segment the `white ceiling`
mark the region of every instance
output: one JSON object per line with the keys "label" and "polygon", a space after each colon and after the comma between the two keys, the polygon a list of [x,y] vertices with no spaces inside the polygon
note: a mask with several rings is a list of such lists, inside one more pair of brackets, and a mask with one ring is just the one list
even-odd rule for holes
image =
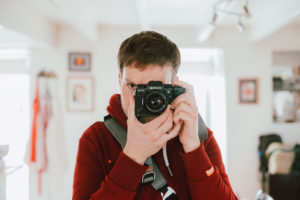
{"label": "white ceiling", "polygon": [[10,29],[5,28],[0,25],[0,49],[3,48],[3,49],[10,48],[19,48],[23,49],[28,48],[31,46],[38,46],[42,47],[44,45],[37,41],[33,40],[29,37],[23,34]]}
{"label": "white ceiling", "polygon": [[291,28],[300,28],[300,15],[294,18],[289,22],[287,26]]}
{"label": "white ceiling", "polygon": [[[19,6],[19,9],[26,9],[30,14],[33,13],[42,18],[61,26],[67,25],[72,26],[90,39],[97,39],[98,32],[100,27],[105,25],[138,26],[142,29],[149,29],[162,26],[167,27],[182,27],[186,26],[199,28],[199,31],[206,26],[212,19],[214,12],[214,5],[221,0],[0,0],[0,13],[1,11],[1,5],[15,4],[14,7]],[[257,40],[266,37],[275,31],[288,25],[290,27],[300,27],[300,0],[248,0],[249,4],[250,18],[242,18],[242,21],[248,29],[253,29],[253,38]],[[216,24],[219,26],[235,27],[238,22],[238,17],[218,13]],[[228,0],[229,3],[222,4],[227,11],[240,13],[243,12],[242,7],[246,4],[247,0]],[[17,18],[19,14],[12,9],[11,18]],[[0,25],[1,23],[1,12],[0,14]]]}
{"label": "white ceiling", "polygon": [[[152,26],[204,26],[211,20],[213,13],[213,4],[219,0],[22,0],[27,5],[32,6],[39,13],[55,21],[67,23],[78,21],[88,22],[100,25],[141,25],[141,18],[145,24],[146,23]],[[223,25],[228,25],[236,23],[237,19],[229,17],[220,22]],[[237,0],[234,7],[230,9],[239,9],[247,0]],[[252,0],[253,2],[258,0]]]}

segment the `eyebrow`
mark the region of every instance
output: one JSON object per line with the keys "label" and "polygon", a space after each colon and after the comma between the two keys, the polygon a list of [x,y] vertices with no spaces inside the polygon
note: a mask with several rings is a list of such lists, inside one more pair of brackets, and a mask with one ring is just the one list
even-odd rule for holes
{"label": "eyebrow", "polygon": [[125,81],[126,79],[126,82],[131,82],[129,83],[137,84],[133,82],[134,81],[128,80],[126,77]]}

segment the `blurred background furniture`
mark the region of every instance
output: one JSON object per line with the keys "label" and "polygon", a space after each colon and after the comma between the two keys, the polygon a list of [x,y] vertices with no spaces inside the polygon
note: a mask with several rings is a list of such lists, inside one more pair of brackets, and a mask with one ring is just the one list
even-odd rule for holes
{"label": "blurred background furniture", "polygon": [[267,178],[267,192],[276,200],[299,200],[300,198],[300,175],[287,175],[275,174],[273,175],[268,175]]}
{"label": "blurred background furniture", "polygon": [[6,184],[7,176],[15,172],[22,167],[21,165],[15,166],[10,166],[4,165],[0,170],[0,200],[6,200]]}
{"label": "blurred background furniture", "polygon": [[273,199],[278,200],[300,200],[300,168],[299,164],[300,160],[300,146],[299,144],[292,147],[288,145],[283,144],[282,141],[281,136],[275,133],[269,133],[271,134],[261,135],[259,139],[259,147],[258,147],[260,162],[260,167],[262,188],[263,192],[269,194]]}

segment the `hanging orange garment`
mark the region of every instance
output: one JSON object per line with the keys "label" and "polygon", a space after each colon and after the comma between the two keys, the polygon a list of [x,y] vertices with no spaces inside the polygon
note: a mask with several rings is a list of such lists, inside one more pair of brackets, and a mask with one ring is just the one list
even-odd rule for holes
{"label": "hanging orange garment", "polygon": [[[32,123],[31,121],[32,128],[24,160],[28,165],[30,169],[33,188],[34,188],[31,193],[32,199],[46,198],[49,199],[59,199],[60,197],[55,192],[63,187],[63,175],[66,173],[67,163],[65,146],[63,142],[64,140],[62,133],[62,128],[57,128],[62,126],[62,119],[60,118],[61,110],[58,104],[58,97],[56,93],[57,86],[55,81],[42,77],[37,77],[35,91],[32,103]],[[59,198],[52,198],[55,194]],[[50,163],[51,160],[52,166]]]}
{"label": "hanging orange garment", "polygon": [[47,169],[48,165],[48,163],[47,142],[46,143],[47,137],[48,125],[52,115],[51,102],[51,95],[49,91],[47,80],[43,80],[41,90],[41,100],[39,106],[39,116],[38,125],[39,127],[37,135],[36,155],[36,159],[38,174],[38,194],[41,195],[42,191],[42,176],[43,172]]}
{"label": "hanging orange garment", "polygon": [[[42,101],[41,102],[40,96],[45,94],[43,94],[44,85],[42,80],[42,85],[40,89],[40,81],[38,78],[36,86],[36,91],[34,100],[33,105],[33,113],[32,130],[31,143],[30,154],[30,158],[29,162],[31,163],[35,163],[35,167],[37,168],[37,174],[38,178],[37,182],[38,186],[38,194],[41,195],[42,193],[42,174],[45,170],[47,166],[47,162],[46,141],[46,131],[48,124],[49,117],[48,114],[49,113],[48,109],[48,101],[44,102],[42,97]],[[46,104],[44,105],[40,105],[44,103]],[[42,89],[42,91],[39,90]]]}
{"label": "hanging orange garment", "polygon": [[32,131],[31,143],[30,154],[30,163],[35,162],[36,160],[36,150],[37,132],[37,121],[40,107],[39,106],[39,87],[38,80],[36,86],[36,91],[34,100],[33,105],[33,114]]}

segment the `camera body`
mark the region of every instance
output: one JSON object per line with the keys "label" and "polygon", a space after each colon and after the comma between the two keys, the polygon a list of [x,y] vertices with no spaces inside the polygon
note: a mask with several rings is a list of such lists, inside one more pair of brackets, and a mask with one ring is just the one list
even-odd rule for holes
{"label": "camera body", "polygon": [[169,104],[178,96],[184,93],[185,93],[185,88],[183,88],[179,86],[174,86],[171,84],[164,84],[160,81],[151,81],[147,84],[141,84],[137,85],[137,86],[134,97],[135,97],[135,113],[137,118],[141,121],[142,118],[145,117],[153,116],[157,116],[164,112],[168,105]]}

